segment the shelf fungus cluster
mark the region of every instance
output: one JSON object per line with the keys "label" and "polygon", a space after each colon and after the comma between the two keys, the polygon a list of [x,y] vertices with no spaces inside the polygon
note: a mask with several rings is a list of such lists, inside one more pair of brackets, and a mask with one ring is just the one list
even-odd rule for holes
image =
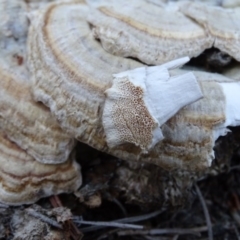
{"label": "shelf fungus cluster", "polygon": [[[150,1],[131,0],[128,4],[116,0],[108,1],[59,1],[41,4],[37,0],[34,6],[18,0],[5,1],[0,0],[0,10],[4,15],[0,28],[0,167],[0,201],[10,204],[31,203],[42,197],[63,192],[71,192],[77,190],[81,184],[80,166],[75,162],[73,149],[77,140],[127,161],[144,162],[154,164],[166,170],[180,170],[192,172],[204,171],[210,166],[214,157],[214,144],[218,137],[226,135],[230,126],[240,126],[240,82],[230,76],[198,71],[188,71],[179,68],[208,48],[214,46],[227,53],[236,60],[240,60],[239,39],[240,28],[233,24],[229,27],[229,15],[237,21],[239,17],[234,10],[225,10],[212,6],[206,9],[204,4],[184,2],[159,6]],[[212,16],[216,13],[223,22],[218,24]],[[198,8],[204,13],[200,16],[194,13]],[[13,16],[19,15],[19,21]]]}
{"label": "shelf fungus cluster", "polygon": [[[213,149],[215,140],[218,136],[226,134],[226,97],[221,82],[233,82],[233,80],[218,75],[201,72],[194,73],[174,71],[173,69],[187,62],[187,58],[181,58],[156,67],[148,67],[132,59],[114,55],[104,50],[99,42],[95,39],[94,28],[85,19],[96,11],[96,5],[88,6],[84,3],[63,3],[49,5],[32,17],[28,40],[28,61],[33,84],[33,92],[35,100],[40,101],[49,107],[63,129],[77,139],[97,149],[127,160],[153,163],[169,170],[181,167],[182,169],[199,170],[210,166],[214,156]],[[204,33],[203,29],[189,20],[200,32]],[[124,22],[131,26],[131,20]],[[192,36],[195,30],[190,29]],[[142,33],[151,38],[150,34]],[[136,4],[134,0],[130,3]],[[196,46],[200,45],[195,42]],[[126,29],[122,27],[118,29]]]}

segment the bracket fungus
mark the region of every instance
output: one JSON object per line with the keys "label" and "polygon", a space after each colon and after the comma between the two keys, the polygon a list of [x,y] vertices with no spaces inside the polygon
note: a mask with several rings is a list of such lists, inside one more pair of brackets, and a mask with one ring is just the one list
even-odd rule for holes
{"label": "bracket fungus", "polygon": [[[105,94],[106,89],[109,97],[113,80],[112,75],[142,66],[143,65],[131,59],[127,59],[111,55],[103,50],[99,42],[95,40],[90,27],[86,20],[86,16],[89,12],[89,8],[85,4],[67,3],[60,4],[52,4],[37,13],[32,17],[28,40],[29,66],[33,82],[33,91],[35,100],[40,101],[47,105],[58,120],[62,128],[77,139],[99,150],[104,151],[127,160],[134,160],[149,161],[162,166],[162,153],[159,157],[159,151],[162,151],[161,146],[157,147],[158,150],[147,151],[159,141],[162,137],[158,126],[166,121],[178,111],[182,107],[202,97],[201,92],[195,79],[192,74],[188,74],[181,78],[172,79],[166,68],[173,68],[186,62],[186,59],[177,60],[161,67],[152,67],[152,78],[149,75],[148,87],[143,87],[148,91],[152,91],[151,95],[155,95],[154,91],[154,87],[160,87],[165,84],[164,81],[169,81],[164,88],[170,90],[168,99],[178,92],[173,87],[179,87],[188,91],[182,94],[182,91],[176,101],[168,110],[162,107],[158,107],[156,103],[153,107],[147,108],[149,112],[159,110],[163,111],[163,115],[156,113],[151,124],[153,124],[150,128],[150,138],[142,145],[136,140],[137,134],[130,144],[128,140],[116,147],[111,147],[123,141],[112,143],[110,139],[107,144],[106,135],[103,127],[102,120],[105,124],[105,130],[108,129],[106,123],[108,123],[106,110],[102,119],[104,105],[106,97]],[[154,97],[145,97],[146,101],[144,107],[155,101]],[[145,117],[142,113],[141,102],[138,106],[138,114],[145,122]],[[162,75],[154,81],[150,81],[153,77],[158,75],[159,71]],[[175,165],[169,162],[169,166],[185,165],[180,161]],[[142,83],[144,86],[143,75],[136,82]],[[134,72],[148,73],[144,68]],[[165,101],[167,96],[162,95],[159,100]],[[141,124],[136,127],[136,131],[140,130]],[[106,107],[109,107],[109,100]],[[131,71],[127,73],[131,76]],[[182,83],[184,88],[180,87]],[[143,137],[145,133],[141,133]]]}
{"label": "bracket fungus", "polygon": [[193,57],[197,56],[206,49],[211,47],[213,43],[212,39],[202,27],[179,11],[176,7],[169,7],[166,5],[162,7],[156,5],[150,2],[143,0],[142,1],[134,0],[127,3],[123,1],[108,1],[101,0],[88,3],[92,6],[92,11],[88,16],[88,20],[93,27],[94,36],[101,41],[103,48],[107,51],[115,55],[127,57],[134,57],[147,64],[152,64],[156,65],[185,56]]}
{"label": "bracket fungus", "polygon": [[[4,17],[0,27],[0,147],[0,201],[14,205],[33,202],[42,197],[76,190],[81,184],[80,166],[75,162],[72,151],[76,139],[98,149],[128,161],[145,162],[157,165],[167,170],[173,170],[169,174],[186,172],[190,179],[192,172],[200,172],[210,166],[214,157],[214,144],[218,137],[228,134],[228,126],[240,126],[239,81],[218,74],[196,71],[189,72],[178,68],[190,59],[185,55],[192,57],[199,55],[203,50],[214,45],[239,61],[239,29],[234,25],[226,31],[229,21],[223,20],[232,12],[234,20],[240,20],[235,10],[224,10],[214,7],[207,9],[201,4],[184,2],[172,7],[162,4],[162,7],[145,0],[140,1],[132,0],[128,5],[115,0],[109,2],[100,0],[94,2],[74,1],[58,1],[51,3],[31,5],[37,9],[29,14],[30,28],[27,18],[25,2],[16,0],[8,1],[0,0],[0,10]],[[222,30],[212,19],[211,14],[221,16]],[[203,14],[199,16],[193,12],[199,8]],[[163,64],[159,66],[148,66],[144,64]],[[19,21],[13,19],[15,14],[19,16]],[[137,60],[125,57],[135,57],[143,62]]]}
{"label": "bracket fungus", "polygon": [[56,194],[59,194],[65,192],[72,192],[78,189],[81,184],[81,174],[79,165],[75,162],[73,153],[65,163],[59,164],[43,164],[38,162],[25,151],[20,148],[14,143],[8,140],[4,134],[0,134],[0,150],[1,148],[0,157],[0,201],[10,205],[16,205],[27,204],[35,202],[41,198]]}
{"label": "bracket fungus", "polygon": [[[217,81],[233,81],[220,75],[197,72],[193,74],[197,77],[204,98],[197,101],[202,96],[192,74],[188,74],[182,79],[191,84],[196,94],[194,98],[188,98],[192,92],[183,85],[181,96],[189,100],[173,107],[174,110],[167,110],[164,118],[160,113],[153,114],[155,120],[145,123],[151,125],[151,138],[146,137],[145,132],[140,128],[141,124],[134,122],[136,128],[130,137],[122,138],[125,132],[121,132],[122,135],[114,129],[113,119],[108,110],[119,103],[117,98],[125,97],[125,111],[133,111],[128,109],[127,93],[123,92],[126,76],[132,80],[127,83],[136,84],[135,89],[140,94],[136,101],[140,101],[140,105],[134,105],[134,116],[146,117],[142,113],[142,105],[144,97],[148,106],[148,114],[157,109],[162,111],[166,110],[155,102],[158,98],[154,86],[165,82],[158,80],[159,75],[169,83],[174,82],[177,72],[172,71],[168,72],[166,67],[159,67],[147,68],[134,60],[112,55],[104,51],[99,43],[92,34],[91,28],[85,18],[91,11],[86,4],[69,2],[52,4],[39,11],[32,17],[28,40],[29,68],[32,76],[34,97],[37,101],[41,101],[49,107],[63,129],[80,141],[86,143],[99,150],[107,152],[123,159],[153,163],[169,170],[179,168],[193,170],[204,169],[210,165],[214,157],[213,147],[216,137],[226,133],[226,128],[216,133],[215,129],[219,124],[223,124],[226,118],[225,98],[223,90]],[[150,79],[156,77],[155,81],[150,81],[152,86],[144,87],[144,83],[148,77],[148,70]],[[139,86],[146,91],[153,91],[150,97],[146,98]],[[136,139],[141,131],[145,143],[141,143]],[[117,87],[122,89],[118,94],[113,93]],[[128,124],[128,121],[119,120],[119,124]],[[139,70],[128,71],[141,66]],[[158,143],[163,134],[164,139]],[[176,91],[168,93],[172,96]],[[132,131],[132,125],[128,130]],[[135,115],[136,110],[140,112]],[[120,139],[114,138],[118,135]],[[149,138],[145,141],[144,137]]]}

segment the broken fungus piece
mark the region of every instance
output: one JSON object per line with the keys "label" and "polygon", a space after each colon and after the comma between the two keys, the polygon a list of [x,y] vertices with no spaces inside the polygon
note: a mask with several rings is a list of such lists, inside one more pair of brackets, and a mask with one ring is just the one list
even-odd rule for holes
{"label": "broken fungus piece", "polygon": [[212,47],[213,40],[204,29],[204,28],[193,21],[177,10],[177,3],[172,3],[171,7],[161,7],[144,0],[143,1],[133,0],[127,3],[123,1],[114,0],[109,2],[102,0],[98,0],[93,3],[89,0],[89,4],[92,5],[92,12],[89,13],[88,20],[93,27],[93,32],[96,39],[99,39],[104,49],[114,55],[128,57],[134,57],[147,64],[152,64],[157,65],[185,56],[196,57],[207,48]]}
{"label": "broken fungus piece", "polygon": [[213,46],[221,50],[222,51],[227,53],[238,61],[240,61],[240,30],[239,26],[240,18],[240,11],[236,9],[226,9],[219,7],[213,6],[209,6],[205,4],[202,4],[198,2],[184,2],[180,8],[182,12],[199,23],[212,37],[214,39]]}
{"label": "broken fungus piece", "polygon": [[75,162],[73,153],[65,163],[59,164],[44,164],[40,163],[33,158],[25,151],[20,148],[14,143],[8,140],[5,136],[1,134],[0,139],[0,202],[11,205],[29,204],[35,202],[41,198],[66,192],[69,193],[77,190],[81,184],[81,174],[79,165]]}
{"label": "broken fungus piece", "polygon": [[164,138],[160,127],[164,123],[178,112],[183,107],[203,97],[195,77],[192,73],[187,73],[182,75],[176,76],[172,78],[168,72],[169,69],[178,67],[188,62],[189,58],[178,59],[163,65],[152,67],[143,67],[114,75],[113,86],[106,91],[107,97],[104,108],[103,115],[103,124],[108,144],[110,148],[125,143],[132,143],[141,148],[146,153],[150,149],[158,142]]}

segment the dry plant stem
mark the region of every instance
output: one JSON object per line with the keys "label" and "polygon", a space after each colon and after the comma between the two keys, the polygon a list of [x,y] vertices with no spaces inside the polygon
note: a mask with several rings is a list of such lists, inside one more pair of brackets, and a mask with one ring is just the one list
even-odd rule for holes
{"label": "dry plant stem", "polygon": [[234,166],[230,168],[230,171],[235,170],[239,170],[240,169],[240,165],[236,165],[238,166]]}
{"label": "dry plant stem", "polygon": [[240,240],[240,235],[238,230],[235,224],[233,224],[233,228],[235,233],[238,240]]}
{"label": "dry plant stem", "polygon": [[60,224],[56,221],[42,214],[37,212],[33,209],[28,208],[27,210],[26,208],[26,212],[30,215],[41,220],[42,221],[47,223],[50,224],[50,225],[60,229],[63,229],[62,225]]}
{"label": "dry plant stem", "polygon": [[206,221],[208,228],[208,236],[209,240],[213,240],[212,224],[211,221],[207,206],[205,201],[199,188],[196,183],[194,185],[198,196],[200,201],[203,208],[204,213],[206,220]]}
{"label": "dry plant stem", "polygon": [[238,225],[239,227],[240,225],[240,214],[239,216],[238,212],[240,208],[240,204],[238,196],[234,193],[232,195],[232,206],[230,206],[231,208],[231,214],[233,218]]}
{"label": "dry plant stem", "polygon": [[[129,223],[142,221],[153,218],[157,216],[165,211],[165,209],[160,209],[162,210],[155,211],[151,213],[134,217],[130,217],[116,220],[113,222],[124,223]],[[79,229],[84,233],[98,230],[106,227],[104,226],[93,226],[89,227]]]}
{"label": "dry plant stem", "polygon": [[122,228],[139,229],[143,229],[144,227],[140,225],[127,224],[123,223],[114,222],[110,221],[112,222],[97,221],[99,222],[93,221],[87,221],[79,219],[78,221],[75,221],[76,223],[81,224],[93,225],[97,226],[112,227]]}
{"label": "dry plant stem", "polygon": [[176,235],[171,239],[173,240],[177,240],[179,237],[178,233],[177,235]]}
{"label": "dry plant stem", "polygon": [[[78,240],[79,238],[82,234],[81,233],[76,226],[72,220],[67,220],[66,223],[69,227],[70,231],[70,235],[74,240]],[[55,195],[49,198],[49,199],[53,207],[61,207],[63,206],[60,199],[57,195]],[[65,224],[64,225],[65,227]]]}
{"label": "dry plant stem", "polygon": [[154,235],[171,234],[180,234],[178,235],[190,234],[198,236],[201,236],[201,234],[197,232],[193,231],[190,229],[182,229],[174,228],[170,229],[159,229],[141,230],[136,230],[138,231],[132,230],[125,230],[117,232],[118,236],[136,235]]}
{"label": "dry plant stem", "polygon": [[126,218],[127,215],[127,212],[125,208],[118,199],[114,198],[112,200],[120,209]]}

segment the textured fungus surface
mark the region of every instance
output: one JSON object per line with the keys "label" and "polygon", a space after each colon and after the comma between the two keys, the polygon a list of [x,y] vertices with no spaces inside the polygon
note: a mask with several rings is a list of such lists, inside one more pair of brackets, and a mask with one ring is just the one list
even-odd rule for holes
{"label": "textured fungus surface", "polygon": [[6,134],[8,138],[15,142],[37,160],[44,163],[59,163],[67,160],[76,142],[68,136],[57,124],[56,120],[51,115],[48,109],[40,103],[34,102],[30,93],[31,92],[29,80],[16,73],[11,72],[9,69],[4,69],[0,66],[0,130]]}
{"label": "textured fungus surface", "polygon": [[29,52],[29,66],[34,84],[34,95],[36,100],[40,100],[48,106],[54,114],[63,128],[78,139],[91,145],[101,150],[106,150],[106,143],[104,137],[104,131],[102,127],[101,120],[102,110],[105,97],[105,90],[111,86],[112,74],[142,66],[143,65],[133,60],[116,57],[106,53],[102,48],[100,44],[93,38],[90,27],[85,20],[88,9],[84,4],[55,4],[50,6],[41,12],[37,12],[35,16],[31,19],[31,25],[28,44]]}
{"label": "textured fungus surface", "polygon": [[78,189],[81,184],[81,178],[80,167],[75,161],[73,155],[63,164],[43,164],[38,162],[15,144],[7,139],[5,135],[0,135],[0,150],[1,148],[0,157],[0,202],[12,205],[18,205],[32,203],[44,197],[65,192],[72,192]]}
{"label": "textured fungus surface", "polygon": [[44,163],[59,163],[67,160],[76,142],[62,131],[48,109],[43,104],[34,102],[31,92],[31,84],[26,65],[26,42],[28,26],[26,16],[26,5],[21,1],[0,1],[0,11],[4,9],[3,21],[0,27],[0,131],[4,132],[8,138],[15,142],[37,160]]}
{"label": "textured fungus surface", "polygon": [[227,53],[238,61],[240,61],[240,29],[239,25],[240,19],[240,10],[236,9],[224,9],[220,7],[210,6],[203,4],[195,2],[185,2],[181,7],[182,12],[196,21],[211,35],[214,40],[213,46],[221,50],[222,51]]}
{"label": "textured fungus surface", "polygon": [[[92,12],[88,15],[88,20],[93,26],[94,36],[101,41],[102,46],[107,51],[115,55],[137,58],[147,64],[161,64],[174,59],[185,56],[196,57],[207,48],[211,47],[213,43],[213,39],[208,34],[202,27],[176,9],[178,7],[167,7],[167,5],[161,7],[147,1],[143,1],[133,0],[127,3],[123,1],[110,1],[100,0],[94,2]],[[90,5],[93,2],[89,1]]]}

